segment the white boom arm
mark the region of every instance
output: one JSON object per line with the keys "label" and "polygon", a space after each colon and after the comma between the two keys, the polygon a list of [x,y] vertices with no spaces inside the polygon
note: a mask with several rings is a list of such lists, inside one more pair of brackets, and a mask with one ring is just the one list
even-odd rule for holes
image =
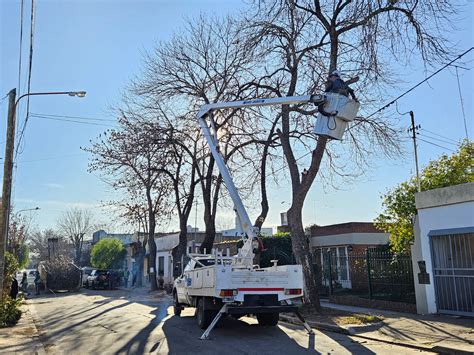
{"label": "white boom arm", "polygon": [[206,139],[219,170],[234,204],[236,213],[241,224],[242,231],[246,234],[248,238],[245,242],[240,255],[237,261],[245,266],[252,266],[254,254],[252,243],[258,232],[258,228],[254,227],[242,202],[223,157],[219,151],[218,144],[214,122],[211,117],[210,124],[214,132],[212,133],[209,125],[205,119],[211,111],[223,109],[242,108],[246,107],[259,106],[282,105],[312,103],[319,105],[325,101],[325,95],[308,95],[304,96],[283,97],[275,98],[267,98],[217,103],[203,105],[198,114],[198,119],[200,127]]}

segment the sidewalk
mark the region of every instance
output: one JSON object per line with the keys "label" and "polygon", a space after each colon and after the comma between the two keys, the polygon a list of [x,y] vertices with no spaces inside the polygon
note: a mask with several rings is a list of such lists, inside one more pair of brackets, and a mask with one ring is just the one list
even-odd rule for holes
{"label": "sidewalk", "polygon": [[[453,317],[444,315],[418,315],[342,305],[321,301],[322,307],[358,314],[365,314],[377,316],[383,320],[379,323],[364,325],[339,325],[317,322],[309,322],[312,327],[333,331],[340,332],[370,340],[382,341],[404,346],[441,353],[454,354],[474,354],[474,319],[468,318]],[[292,322],[292,319],[283,319]]]}
{"label": "sidewalk", "polygon": [[12,327],[0,328],[0,354],[34,354],[41,355],[46,354],[44,347],[39,338],[39,333],[33,321],[31,310],[25,303],[21,308],[23,313],[21,318],[17,324]]}

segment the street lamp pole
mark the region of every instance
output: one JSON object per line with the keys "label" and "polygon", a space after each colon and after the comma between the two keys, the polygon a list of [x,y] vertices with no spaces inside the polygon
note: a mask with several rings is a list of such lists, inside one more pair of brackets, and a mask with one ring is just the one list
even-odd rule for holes
{"label": "street lamp pole", "polygon": [[11,195],[12,176],[14,148],[15,143],[16,107],[19,101],[23,98],[28,96],[51,95],[66,95],[80,97],[84,97],[87,93],[84,91],[71,91],[45,92],[27,93],[20,96],[16,100],[16,89],[12,89],[8,94],[9,100],[7,126],[7,132],[5,152],[2,197],[0,216],[0,299],[3,299],[4,278],[5,258],[5,253],[8,235]]}

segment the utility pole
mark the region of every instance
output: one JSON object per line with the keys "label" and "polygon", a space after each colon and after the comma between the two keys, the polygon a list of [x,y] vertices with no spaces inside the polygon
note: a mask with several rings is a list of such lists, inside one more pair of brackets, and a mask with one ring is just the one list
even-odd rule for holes
{"label": "utility pole", "polygon": [[413,110],[409,112],[411,119],[411,128],[407,131],[412,132],[412,136],[414,148],[415,163],[416,169],[417,184],[417,188],[418,192],[421,192],[421,186],[419,174],[419,169],[418,160],[417,149],[416,136],[417,132],[416,131],[421,127],[420,125],[416,126],[415,127],[414,115]]}
{"label": "utility pole", "polygon": [[7,132],[5,152],[3,183],[2,198],[0,218],[0,299],[3,299],[5,259],[5,254],[8,232],[11,196],[12,177],[13,163],[15,131],[16,89],[12,89],[8,94],[9,98],[7,125]]}

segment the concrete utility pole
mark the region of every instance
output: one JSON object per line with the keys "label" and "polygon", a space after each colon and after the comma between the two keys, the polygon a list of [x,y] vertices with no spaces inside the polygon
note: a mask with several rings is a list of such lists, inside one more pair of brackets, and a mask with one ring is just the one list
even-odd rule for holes
{"label": "concrete utility pole", "polygon": [[418,192],[421,192],[421,186],[419,174],[418,156],[417,154],[416,133],[417,130],[421,127],[420,125],[416,126],[415,127],[414,115],[413,110],[409,112],[411,119],[411,128],[407,131],[412,132],[412,136],[414,148],[415,164],[416,167],[417,185]]}
{"label": "concrete utility pole", "polygon": [[11,196],[12,177],[15,133],[15,129],[16,89],[12,89],[8,94],[9,100],[7,126],[7,134],[5,152],[2,200],[0,218],[0,299],[3,299],[5,259],[5,255],[8,231]]}

